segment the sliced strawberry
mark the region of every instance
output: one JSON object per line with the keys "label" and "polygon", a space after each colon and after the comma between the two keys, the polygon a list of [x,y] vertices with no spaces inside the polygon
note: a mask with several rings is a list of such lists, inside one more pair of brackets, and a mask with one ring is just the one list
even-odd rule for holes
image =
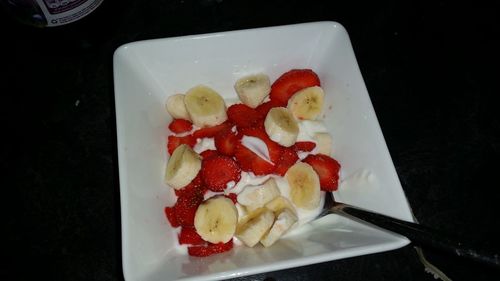
{"label": "sliced strawberry", "polygon": [[294,69],[285,73],[278,78],[271,86],[270,99],[275,102],[280,106],[286,106],[290,97],[295,93],[300,90],[309,87],[316,86],[320,86],[320,82],[319,78],[316,73],[309,69]]}
{"label": "sliced strawberry", "polygon": [[239,143],[236,147],[235,156],[240,166],[243,171],[252,172],[256,175],[265,175],[273,173],[275,169],[275,166],[262,158],[244,146],[243,144]]}
{"label": "sliced strawberry", "polygon": [[190,256],[203,257],[204,257],[228,251],[232,249],[233,247],[233,241],[232,239],[226,243],[216,243],[218,244],[207,243],[207,245],[199,246],[194,246],[188,247],[188,253]]}
{"label": "sliced strawberry", "polygon": [[176,203],[174,207],[176,216],[179,223],[182,227],[189,226],[194,226],[194,217],[197,209],[203,200],[203,196],[182,196],[178,198]]}
{"label": "sliced strawberry", "polygon": [[203,195],[207,189],[204,184],[201,176],[201,172],[199,172],[197,176],[187,185],[181,189],[175,190],[175,194],[179,197],[184,196],[203,196]]}
{"label": "sliced strawberry", "polygon": [[265,143],[267,147],[269,152],[269,156],[272,163],[277,163],[279,160],[281,152],[281,146],[277,143],[271,140],[268,136],[263,127],[246,127],[248,128],[243,128],[239,130],[239,133],[243,136],[245,136],[243,135],[255,137],[260,139]]}
{"label": "sliced strawberry", "polygon": [[260,116],[259,112],[252,108],[244,104],[234,104],[229,107],[227,111],[228,119],[238,126],[238,128],[241,128],[253,126]]}
{"label": "sliced strawberry", "polygon": [[212,156],[218,155],[220,154],[216,151],[218,150],[206,150],[202,152],[201,151],[200,156],[203,158],[201,159],[205,159],[208,158]]}
{"label": "sliced strawberry", "polygon": [[291,148],[286,147],[282,147],[281,152],[280,159],[277,164],[274,173],[280,175],[280,176],[284,176],[288,169],[296,163],[299,159],[299,158],[295,150]]}
{"label": "sliced strawberry", "polygon": [[224,191],[226,187],[227,183],[233,181],[237,183],[241,177],[241,170],[236,161],[227,156],[219,155],[208,158],[202,161],[202,166],[201,171],[203,180],[208,188],[213,191],[217,192]]}
{"label": "sliced strawberry", "polygon": [[169,222],[172,227],[179,227],[180,225],[177,219],[177,217],[175,212],[175,208],[173,207],[165,207],[164,211],[165,211],[166,216]]}
{"label": "sliced strawberry", "polygon": [[196,139],[192,137],[194,136],[189,135],[181,137],[179,137],[171,135],[172,136],[168,136],[168,141],[167,145],[168,153],[171,155],[178,146],[182,144],[186,144],[193,148],[196,143]]}
{"label": "sliced strawberry", "polygon": [[255,110],[259,113],[262,119],[266,119],[265,118],[270,110],[271,108],[279,106],[279,104],[271,100],[257,106]]}
{"label": "sliced strawberry", "polygon": [[305,158],[303,162],[310,164],[319,176],[320,182],[321,190],[326,191],[333,191],[337,190],[338,186],[339,172],[341,166],[336,160],[326,155],[322,154],[318,154],[316,155],[310,155]]}
{"label": "sliced strawberry", "polygon": [[169,124],[168,128],[173,132],[177,134],[191,131],[193,126],[191,122],[183,119],[175,119]]}
{"label": "sliced strawberry", "polygon": [[225,155],[230,156],[234,155],[235,149],[235,147],[239,140],[241,136],[240,136],[235,132],[233,132],[231,128],[222,131],[217,134],[214,138],[215,147],[216,147],[218,152]]}
{"label": "sliced strawberry", "polygon": [[301,142],[296,142],[292,147],[294,150],[299,151],[309,152],[313,150],[316,146],[317,145],[313,142],[307,141],[299,141]]}
{"label": "sliced strawberry", "polygon": [[195,139],[198,138],[210,138],[214,137],[217,133],[227,128],[230,128],[234,126],[230,121],[226,121],[222,123],[222,124],[211,127],[203,128],[199,129],[194,132],[193,131],[193,136]]}
{"label": "sliced strawberry", "polygon": [[196,231],[194,227],[182,227],[181,231],[178,237],[179,242],[180,244],[197,245],[203,245],[206,243]]}
{"label": "sliced strawberry", "polygon": [[226,196],[226,197],[232,200],[235,205],[237,202],[237,194],[235,193],[230,193],[224,196]]}

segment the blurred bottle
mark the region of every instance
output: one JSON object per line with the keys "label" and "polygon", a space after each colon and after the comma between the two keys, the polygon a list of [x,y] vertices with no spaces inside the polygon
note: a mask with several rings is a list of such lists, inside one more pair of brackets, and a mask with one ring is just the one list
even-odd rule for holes
{"label": "blurred bottle", "polygon": [[18,20],[23,23],[38,27],[48,27],[64,25],[78,20],[93,12],[104,0],[5,0],[1,2],[5,9]]}

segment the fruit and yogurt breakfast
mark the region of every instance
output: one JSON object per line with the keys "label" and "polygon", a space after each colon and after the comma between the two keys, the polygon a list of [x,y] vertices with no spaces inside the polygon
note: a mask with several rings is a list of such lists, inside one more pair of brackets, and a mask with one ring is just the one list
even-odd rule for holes
{"label": "fruit and yogurt breakfast", "polygon": [[170,156],[165,171],[165,183],[174,189],[177,199],[175,205],[165,208],[165,214],[172,227],[179,227],[178,242],[182,245],[186,245],[190,256],[206,256],[227,251],[233,247],[233,241],[239,241],[246,246],[253,247],[259,244],[269,247],[292,230],[315,218],[322,209],[325,192],[337,190],[340,166],[338,162],[330,156],[332,140],[321,121],[316,120],[322,111],[324,94],[318,76],[311,69],[293,69],[280,76],[272,85],[267,75],[259,74],[243,77],[236,82],[234,87],[240,102],[227,106],[223,98],[211,88],[201,85],[192,88],[185,93],[171,96],[166,103],[166,108],[174,120],[167,126],[171,132],[167,140],[167,148]]}

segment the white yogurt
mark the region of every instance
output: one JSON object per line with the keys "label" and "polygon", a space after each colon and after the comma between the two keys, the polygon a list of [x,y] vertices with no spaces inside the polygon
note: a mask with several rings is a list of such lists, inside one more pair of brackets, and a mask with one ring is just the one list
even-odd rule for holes
{"label": "white yogurt", "polygon": [[214,138],[200,138],[202,139],[197,139],[197,143],[193,148],[194,151],[199,154],[200,153],[206,150],[215,150],[216,148],[214,142]]}

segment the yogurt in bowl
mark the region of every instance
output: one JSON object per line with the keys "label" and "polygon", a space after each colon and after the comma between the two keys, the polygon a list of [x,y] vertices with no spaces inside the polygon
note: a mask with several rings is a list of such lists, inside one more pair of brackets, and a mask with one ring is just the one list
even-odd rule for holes
{"label": "yogurt in bowl", "polygon": [[279,77],[271,86],[269,77],[262,73],[242,77],[236,81],[234,88],[241,102],[226,101],[214,90],[203,85],[194,86],[184,94],[177,94],[168,98],[165,108],[174,119],[168,126],[172,133],[167,139],[167,146],[171,155],[166,166],[165,183],[173,188],[178,197],[174,205],[165,208],[165,212],[172,227],[180,228],[178,233],[180,249],[192,256],[207,256],[228,251],[233,248],[233,244],[253,247],[259,244],[269,247],[304,224],[314,219],[321,212],[326,192],[338,189],[340,164],[330,156],[332,138],[321,121],[316,120],[322,111],[324,94],[319,78],[315,72],[309,69],[292,69]]}

